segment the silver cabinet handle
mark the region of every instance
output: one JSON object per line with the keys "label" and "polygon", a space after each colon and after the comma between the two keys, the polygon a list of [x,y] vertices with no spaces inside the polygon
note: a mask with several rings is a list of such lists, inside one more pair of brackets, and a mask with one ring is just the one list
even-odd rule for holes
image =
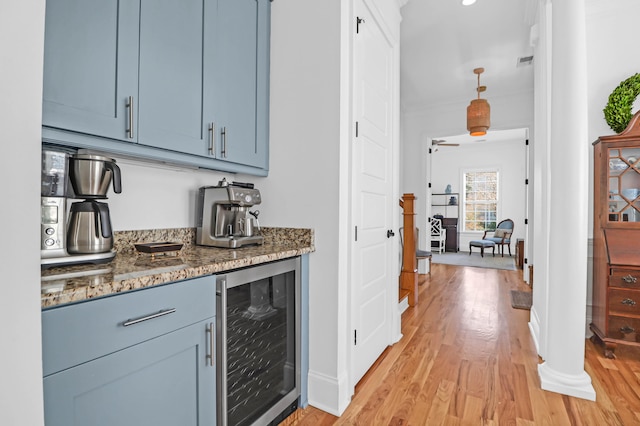
{"label": "silver cabinet handle", "polygon": [[636,303],[633,299],[627,298],[626,298],[621,301],[621,304],[625,305],[634,306],[636,305]]}
{"label": "silver cabinet handle", "polygon": [[221,156],[222,158],[226,158],[227,154],[226,150],[227,146],[227,134],[226,127],[223,127],[221,131],[222,145]]}
{"label": "silver cabinet handle", "polygon": [[128,111],[128,123],[129,127],[126,130],[128,139],[133,139],[134,137],[134,98],[133,96],[129,96],[127,101],[126,103],[126,107]]}
{"label": "silver cabinet handle", "polygon": [[124,328],[125,327],[137,324],[146,321],[153,319],[170,314],[176,312],[176,308],[169,308],[171,309],[162,310],[156,313],[135,319],[129,319],[123,323]]}
{"label": "silver cabinet handle", "polygon": [[628,274],[628,275],[621,278],[621,279],[627,283],[636,283],[637,279],[637,278]]}
{"label": "silver cabinet handle", "polygon": [[208,149],[209,155],[215,157],[215,125],[214,123],[210,123],[208,130],[209,130],[209,145]]}
{"label": "silver cabinet handle", "polygon": [[212,368],[215,364],[215,344],[214,346],[215,338],[215,324],[212,322],[210,322],[207,328],[207,332],[209,335],[209,354],[206,355],[206,357],[209,361],[209,364]]}

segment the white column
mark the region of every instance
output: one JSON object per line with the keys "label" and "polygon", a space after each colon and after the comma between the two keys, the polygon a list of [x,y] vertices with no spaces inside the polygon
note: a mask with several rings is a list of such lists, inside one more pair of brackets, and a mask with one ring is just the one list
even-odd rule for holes
{"label": "white column", "polygon": [[548,295],[548,321],[545,325],[548,345],[544,364],[539,365],[539,373],[543,389],[595,401],[595,392],[589,376],[584,369],[585,328],[587,280],[588,198],[588,158],[591,147],[588,138],[587,107],[585,7],[584,0],[552,0],[552,64],[550,167],[550,175],[549,272]]}

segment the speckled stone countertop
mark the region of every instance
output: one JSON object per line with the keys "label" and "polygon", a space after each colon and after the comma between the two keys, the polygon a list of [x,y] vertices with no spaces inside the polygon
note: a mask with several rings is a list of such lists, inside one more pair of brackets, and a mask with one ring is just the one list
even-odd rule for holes
{"label": "speckled stone countertop", "polygon": [[[262,228],[261,234],[264,238],[264,244],[233,249],[198,246],[194,244],[195,236],[195,228],[115,232],[114,237],[114,248],[117,253],[114,259],[109,263],[94,265],[79,265],[58,267],[42,270],[41,287],[41,307],[47,308],[113,294],[196,277],[214,274],[225,271],[292,257],[315,251],[313,230],[308,229],[286,228]],[[166,241],[177,242],[185,244],[180,251],[152,257],[150,254],[137,252],[133,244]]]}

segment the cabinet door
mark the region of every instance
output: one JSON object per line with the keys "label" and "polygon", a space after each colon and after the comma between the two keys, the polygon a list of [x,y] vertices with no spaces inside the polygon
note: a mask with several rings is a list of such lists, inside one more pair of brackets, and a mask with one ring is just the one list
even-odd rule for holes
{"label": "cabinet door", "polygon": [[208,123],[213,121],[211,85],[206,82],[204,55],[214,55],[215,0],[142,0],[140,22],[139,117],[139,143],[185,153],[200,155],[208,155]]}
{"label": "cabinet door", "polygon": [[137,94],[138,37],[139,0],[102,1],[98,0],[47,0],[46,10],[43,103],[43,124],[47,126],[116,139],[129,140],[131,135],[127,132],[129,116],[128,98]]}
{"label": "cabinet door", "polygon": [[215,370],[206,356],[211,353],[215,333],[209,331],[215,323],[213,318],[178,330],[89,362],[48,376],[44,378],[44,393],[45,421],[47,426],[129,426],[150,425],[159,426],[215,425]]}
{"label": "cabinet door", "polygon": [[270,4],[270,0],[218,0],[218,44],[219,52],[216,71],[218,94],[216,99],[217,135],[220,141],[217,145],[217,157],[227,161],[266,168],[268,143],[268,73]]}

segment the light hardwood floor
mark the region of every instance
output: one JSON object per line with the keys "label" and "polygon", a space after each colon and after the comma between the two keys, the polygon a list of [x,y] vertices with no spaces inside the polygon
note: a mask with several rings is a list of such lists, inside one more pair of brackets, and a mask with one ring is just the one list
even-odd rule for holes
{"label": "light hardwood floor", "polygon": [[618,348],[616,360],[605,359],[600,348],[587,340],[585,369],[591,377],[597,394],[597,401],[593,402],[541,390],[537,371],[539,360],[528,327],[529,311],[511,308],[510,289],[529,289],[521,280],[521,272],[434,264],[431,277],[421,276],[419,304],[402,315],[402,340],[386,350],[357,386],[352,402],[340,418],[311,407],[298,411],[289,419],[288,424],[321,426],[338,425],[622,425],[640,425],[640,354]]}

